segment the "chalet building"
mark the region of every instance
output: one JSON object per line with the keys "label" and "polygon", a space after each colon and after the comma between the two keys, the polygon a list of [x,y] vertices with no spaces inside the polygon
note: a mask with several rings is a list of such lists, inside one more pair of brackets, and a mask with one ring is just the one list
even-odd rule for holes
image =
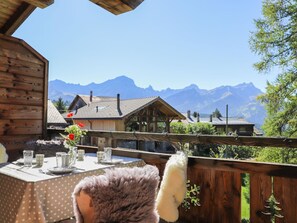
{"label": "chalet building", "polygon": [[195,117],[189,113],[191,112],[189,110],[185,116],[186,116],[186,120],[184,120],[184,122],[189,123],[194,123],[199,122],[204,123],[208,123],[215,127],[217,133],[220,134],[225,134],[226,132],[226,127],[228,124],[228,134],[236,134],[240,136],[250,136],[254,135],[254,124],[250,123],[242,118],[238,118],[230,117],[229,118],[223,117],[217,118],[219,117],[213,117],[212,115],[205,117],[201,117],[198,112],[198,116],[196,117]]}
{"label": "chalet building", "polygon": [[[64,118],[69,122],[79,122],[84,124],[85,128],[91,130],[118,131],[128,131],[151,132],[159,133],[164,132],[170,132],[170,121],[186,119],[183,115],[159,97],[154,97],[130,99],[121,100],[119,94],[115,97],[94,97],[91,92],[90,96],[82,95],[77,95],[69,107],[73,114],[71,118],[67,118],[67,114],[64,114]],[[96,144],[99,146],[103,143],[102,139],[98,139],[97,143],[92,139],[90,144]],[[111,142],[106,142],[107,146],[113,143]]]}

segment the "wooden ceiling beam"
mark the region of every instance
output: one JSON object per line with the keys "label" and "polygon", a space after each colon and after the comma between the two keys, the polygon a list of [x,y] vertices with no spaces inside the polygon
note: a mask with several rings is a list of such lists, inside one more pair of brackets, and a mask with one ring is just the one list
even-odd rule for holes
{"label": "wooden ceiling beam", "polygon": [[45,8],[54,3],[54,0],[22,0],[30,4],[40,8]]}
{"label": "wooden ceiling beam", "polygon": [[35,9],[36,7],[32,5],[25,2],[22,2],[21,4],[16,11],[9,19],[0,29],[0,33],[8,35],[12,35],[17,29],[27,18]]}
{"label": "wooden ceiling beam", "polygon": [[116,15],[117,15],[133,10],[141,4],[144,0],[90,0],[90,1],[99,6]]}

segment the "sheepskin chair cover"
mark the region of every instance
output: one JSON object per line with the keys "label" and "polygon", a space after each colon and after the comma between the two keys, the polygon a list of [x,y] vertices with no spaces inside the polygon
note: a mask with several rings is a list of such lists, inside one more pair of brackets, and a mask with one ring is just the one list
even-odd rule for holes
{"label": "sheepskin chair cover", "polygon": [[8,160],[8,156],[6,152],[6,149],[3,144],[0,143],[0,163],[6,163]]}
{"label": "sheepskin chair cover", "polygon": [[83,219],[74,197],[79,195],[81,190],[91,197],[92,203],[94,210],[94,223],[156,223],[160,220],[156,208],[156,201],[155,201],[160,178],[158,168],[150,165],[143,166],[145,167],[121,168],[107,169],[103,175],[87,177],[77,184],[72,195],[74,207],[74,212],[77,223],[83,223]]}
{"label": "sheepskin chair cover", "polygon": [[157,209],[160,217],[168,222],[173,222],[177,221],[179,216],[178,207],[183,201],[185,197],[187,189],[186,182],[187,184],[187,167],[188,159],[187,155],[180,151],[179,153],[172,155],[167,162],[165,167],[163,176],[159,191],[156,199],[157,205]]}

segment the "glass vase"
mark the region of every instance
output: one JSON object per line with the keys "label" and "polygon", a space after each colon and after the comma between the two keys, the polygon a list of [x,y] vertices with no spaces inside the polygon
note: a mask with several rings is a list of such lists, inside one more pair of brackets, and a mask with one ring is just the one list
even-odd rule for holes
{"label": "glass vase", "polygon": [[77,156],[77,147],[70,147],[68,152],[69,156],[69,167],[73,167],[75,165]]}

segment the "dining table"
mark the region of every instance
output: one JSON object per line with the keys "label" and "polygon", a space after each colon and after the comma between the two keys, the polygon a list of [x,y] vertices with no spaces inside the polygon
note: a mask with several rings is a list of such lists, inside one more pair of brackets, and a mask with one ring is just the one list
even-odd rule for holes
{"label": "dining table", "polygon": [[44,159],[44,164],[40,167],[34,164],[30,167],[25,167],[21,159],[11,163],[6,163],[0,164],[0,223],[35,223],[56,222],[73,217],[73,206],[72,195],[74,188],[80,181],[86,177],[97,175],[104,174],[105,170],[109,168],[144,166],[145,162],[141,159],[117,156],[112,156],[112,162],[97,162],[96,154],[85,154],[83,161],[76,161],[74,167],[69,170],[69,168],[64,171],[57,171],[56,167],[56,157],[48,157]]}

